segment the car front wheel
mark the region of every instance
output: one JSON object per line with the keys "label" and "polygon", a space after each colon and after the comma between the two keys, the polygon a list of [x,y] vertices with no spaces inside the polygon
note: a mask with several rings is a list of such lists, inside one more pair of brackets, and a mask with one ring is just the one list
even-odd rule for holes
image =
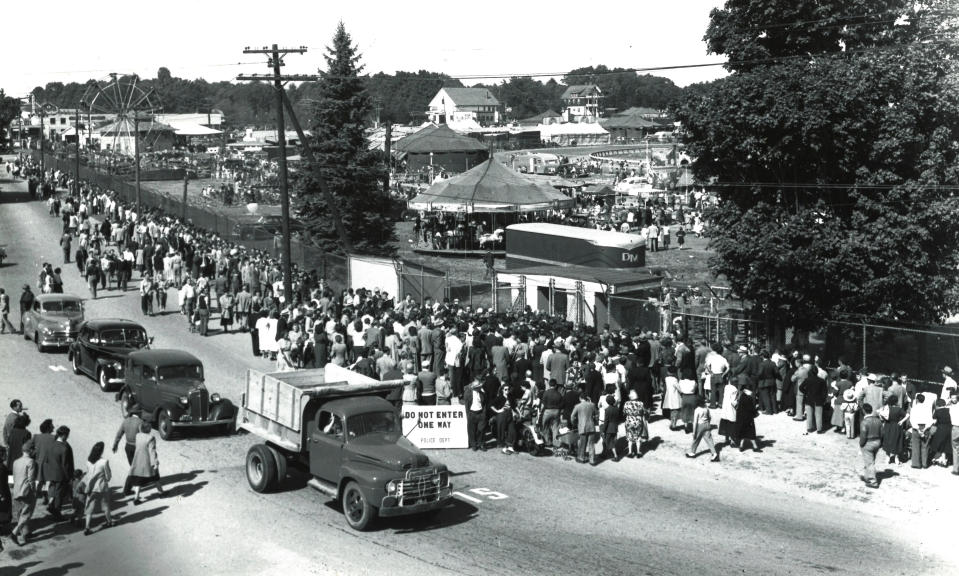
{"label": "car front wheel", "polygon": [[41,343],[40,341],[39,334],[35,332],[33,336],[34,342],[35,340],[35,345],[38,352],[41,353],[45,352],[45,348],[44,347]]}
{"label": "car front wheel", "polygon": [[72,356],[72,361],[73,373],[77,375],[81,375],[81,364],[78,352],[74,352]]}
{"label": "car front wheel", "polygon": [[106,392],[110,390],[110,385],[106,371],[103,367],[98,370],[98,380],[99,386],[102,391]]}
{"label": "car front wheel", "polygon": [[157,427],[160,437],[164,440],[170,440],[174,438],[174,433],[170,414],[165,408],[159,412],[157,423]]}
{"label": "car front wheel", "polygon": [[360,531],[365,530],[371,523],[375,515],[374,508],[367,500],[359,486],[355,481],[351,481],[346,487],[343,492],[342,499],[342,508],[347,521],[351,528]]}

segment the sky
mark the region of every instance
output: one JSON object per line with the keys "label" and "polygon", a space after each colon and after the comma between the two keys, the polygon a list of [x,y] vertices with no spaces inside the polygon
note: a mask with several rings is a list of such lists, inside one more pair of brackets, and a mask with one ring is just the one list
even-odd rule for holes
{"label": "sky", "polygon": [[[284,73],[314,73],[326,64],[322,56],[341,19],[358,47],[367,73],[427,70],[453,76],[559,74],[578,67],[603,64],[609,67],[638,68],[723,62],[722,57],[707,54],[703,38],[710,10],[723,4],[721,0],[577,2],[517,2],[490,0],[483,2],[371,2],[359,0],[333,3],[301,0],[266,2],[207,0],[172,0],[143,4],[126,0],[47,0],[40,11],[32,4],[20,1],[4,7],[5,25],[0,32],[0,47],[9,56],[0,68],[0,87],[10,96],[21,96],[49,82],[79,82],[106,77],[110,72],[133,73],[152,79],[163,65],[176,77],[231,81],[238,74],[269,73],[264,56],[242,54],[244,47],[261,47],[275,43],[283,47],[308,46],[306,55],[287,55]],[[724,76],[724,68],[717,66],[648,72],[669,78],[681,86]],[[498,79],[463,79],[464,84],[491,83]]]}

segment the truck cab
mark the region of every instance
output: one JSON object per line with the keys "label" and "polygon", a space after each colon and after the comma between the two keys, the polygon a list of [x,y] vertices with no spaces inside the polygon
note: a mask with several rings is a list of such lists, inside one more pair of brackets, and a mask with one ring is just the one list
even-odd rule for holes
{"label": "truck cab", "polygon": [[445,507],[453,496],[447,466],[434,462],[402,435],[400,417],[393,405],[384,398],[403,381],[380,382],[329,364],[325,369],[269,374],[250,371],[237,427],[263,437],[267,442],[250,447],[246,463],[247,475],[251,488],[259,493],[274,489],[285,477],[287,468],[292,465],[310,472],[309,486],[341,502],[348,524],[356,530],[366,529],[375,518],[433,512]]}

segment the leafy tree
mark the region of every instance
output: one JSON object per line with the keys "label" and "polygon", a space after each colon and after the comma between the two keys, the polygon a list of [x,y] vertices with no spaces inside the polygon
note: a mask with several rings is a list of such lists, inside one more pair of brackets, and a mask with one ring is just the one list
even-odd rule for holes
{"label": "leafy tree", "polygon": [[310,143],[318,164],[298,177],[296,198],[299,216],[321,246],[330,251],[341,249],[331,209],[321,187],[325,187],[332,194],[341,219],[355,251],[370,254],[393,254],[395,235],[390,217],[391,199],[381,191],[380,180],[386,169],[382,152],[370,150],[365,132],[372,109],[372,102],[360,73],[359,55],[341,21],[325,56],[328,70],[320,72],[319,88],[314,110]]}
{"label": "leafy tree", "polygon": [[759,306],[779,327],[814,328],[836,315],[850,313],[898,321],[933,322],[955,311],[959,302],[959,196],[955,195],[959,181],[959,47],[949,39],[955,32],[955,18],[949,16],[947,2],[931,1],[919,6],[908,0],[862,1],[729,0],[723,10],[713,10],[706,38],[710,51],[728,56],[731,75],[715,82],[688,87],[675,109],[684,126],[697,177],[716,182],[720,203],[709,214],[713,272],[725,275],[737,293]]}
{"label": "leafy tree", "polygon": [[3,90],[0,88],[0,148],[5,147],[9,136],[9,125],[20,115],[20,103],[17,98],[6,96]]}

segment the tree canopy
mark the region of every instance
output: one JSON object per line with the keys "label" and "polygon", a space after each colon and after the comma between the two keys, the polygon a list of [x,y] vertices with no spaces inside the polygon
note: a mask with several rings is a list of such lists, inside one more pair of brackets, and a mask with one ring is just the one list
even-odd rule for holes
{"label": "tree canopy", "polygon": [[665,109],[682,93],[682,89],[678,87],[669,79],[650,75],[638,75],[635,71],[622,68],[610,69],[604,65],[576,68],[563,77],[564,85],[596,84],[605,95],[604,106],[624,110],[631,107],[646,107]]}
{"label": "tree canopy", "polygon": [[7,130],[11,122],[16,119],[20,112],[20,104],[19,100],[13,97],[6,96],[3,90],[0,88],[0,148],[4,147],[9,137]]}
{"label": "tree canopy", "polygon": [[931,1],[920,5],[908,0],[861,1],[729,0],[724,9],[713,11],[705,38],[711,51],[728,56],[731,75],[716,82],[688,87],[674,109],[684,126],[697,177],[715,182],[720,204],[708,214],[714,272],[725,275],[737,293],[786,325],[809,329],[844,313],[902,321],[923,322],[938,321],[959,307],[959,164],[959,75],[955,13],[949,14],[947,2]]}
{"label": "tree canopy", "polygon": [[300,174],[296,182],[296,203],[300,220],[305,223],[317,243],[330,252],[342,249],[336,230],[333,211],[323,191],[324,187],[331,193],[343,225],[355,251],[367,254],[393,254],[395,234],[390,216],[391,200],[380,186],[380,180],[387,171],[382,151],[370,150],[365,131],[372,111],[372,100],[359,73],[362,69],[360,56],[341,21],[326,54],[327,70],[321,71],[311,123],[312,135],[309,142],[317,163],[309,167],[309,172]]}

